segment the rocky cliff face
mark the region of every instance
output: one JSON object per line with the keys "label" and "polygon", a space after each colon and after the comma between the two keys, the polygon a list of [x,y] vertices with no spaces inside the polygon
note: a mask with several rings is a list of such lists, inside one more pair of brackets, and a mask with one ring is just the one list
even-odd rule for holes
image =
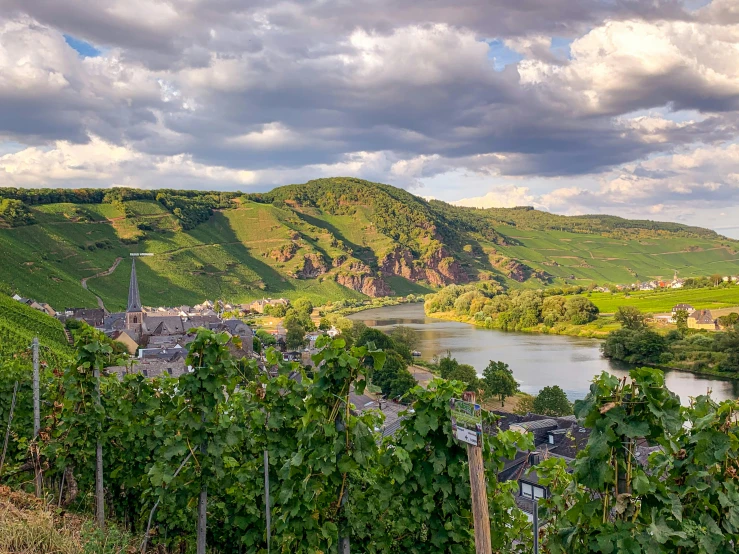
{"label": "rocky cliff face", "polygon": [[352,262],[345,267],[336,277],[337,283],[341,285],[364,294],[371,297],[379,297],[392,295],[392,291],[388,284],[380,277],[374,276],[370,268],[364,264],[357,262]]}
{"label": "rocky cliff face", "polygon": [[284,245],[277,249],[271,251],[269,256],[279,262],[285,262],[291,260],[294,256],[298,250],[298,246],[293,242]]}
{"label": "rocky cliff face", "polygon": [[323,257],[317,254],[308,254],[304,256],[304,261],[303,268],[296,272],[296,277],[304,279],[315,278],[326,273],[328,271],[328,267]]}
{"label": "rocky cliff face", "polygon": [[426,260],[416,260],[410,251],[403,249],[397,249],[385,256],[380,262],[380,271],[386,275],[398,275],[415,282],[423,280],[434,286],[443,286],[452,284],[468,282],[468,278],[457,261],[453,257],[449,256],[445,248],[441,247]]}

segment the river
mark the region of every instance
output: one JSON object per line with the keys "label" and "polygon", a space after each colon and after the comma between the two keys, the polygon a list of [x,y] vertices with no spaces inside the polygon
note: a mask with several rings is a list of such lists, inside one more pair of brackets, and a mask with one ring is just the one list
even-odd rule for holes
{"label": "river", "polygon": [[[491,359],[509,364],[523,392],[535,394],[545,386],[558,385],[566,392],[570,400],[581,399],[586,395],[593,377],[604,371],[620,376],[628,375],[628,367],[610,361],[600,356],[600,340],[556,335],[506,332],[479,328],[468,324],[431,318],[425,315],[422,303],[373,309],[353,314],[348,317],[381,330],[388,330],[397,325],[403,325],[414,329],[419,333],[421,358],[427,360],[442,357],[449,351],[459,362],[474,365],[479,375]],[[678,371],[670,371],[665,373],[667,386],[680,397],[683,404],[687,404],[690,396],[703,394],[710,389],[716,401],[739,397],[739,381],[714,378]]]}

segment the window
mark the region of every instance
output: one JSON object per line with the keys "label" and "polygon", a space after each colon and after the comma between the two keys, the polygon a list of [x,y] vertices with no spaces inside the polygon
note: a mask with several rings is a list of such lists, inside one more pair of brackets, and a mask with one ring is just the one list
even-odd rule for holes
{"label": "window", "polygon": [[549,444],[554,444],[554,436],[553,434],[549,434]]}
{"label": "window", "polygon": [[536,498],[544,498],[545,496],[545,489],[535,486],[534,488],[533,486],[534,496]]}
{"label": "window", "polygon": [[145,377],[148,377],[148,370],[143,370],[142,372]]}

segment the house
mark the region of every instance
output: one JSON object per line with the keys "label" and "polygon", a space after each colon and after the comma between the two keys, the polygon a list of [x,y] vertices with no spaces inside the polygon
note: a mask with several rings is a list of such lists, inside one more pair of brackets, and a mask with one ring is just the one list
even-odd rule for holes
{"label": "house", "polygon": [[263,299],[252,302],[249,306],[250,311],[262,314],[266,306],[273,306],[282,305],[287,307],[289,304],[289,300],[281,298],[279,299],[273,299],[269,298],[267,299]]}
{"label": "house", "polygon": [[71,318],[83,321],[89,325],[96,328],[103,329],[106,315],[104,310],[100,308],[96,309],[74,308],[66,308],[64,314],[67,318]]}
{"label": "house", "polygon": [[688,328],[693,329],[711,330],[713,331],[718,330],[718,325],[710,310],[698,310],[689,315],[687,322],[688,324]]}
{"label": "house", "polygon": [[676,289],[683,288],[684,284],[684,280],[680,279],[674,279],[671,283],[671,288]]}
{"label": "house", "polygon": [[133,337],[128,333],[124,330],[118,330],[111,335],[111,339],[115,341],[119,342],[123,344],[130,355],[136,355],[139,345]]}
{"label": "house", "polygon": [[286,362],[302,362],[302,352],[294,351],[283,352],[283,360]]}
{"label": "house", "polygon": [[684,303],[680,303],[672,307],[670,318],[669,317],[669,322],[673,324],[677,322],[675,317],[678,313],[682,311],[691,314],[696,311],[692,305]]}

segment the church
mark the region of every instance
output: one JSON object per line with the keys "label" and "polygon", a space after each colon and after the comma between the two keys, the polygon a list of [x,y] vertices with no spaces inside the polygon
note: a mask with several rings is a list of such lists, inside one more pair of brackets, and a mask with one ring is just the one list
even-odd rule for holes
{"label": "church", "polygon": [[[195,337],[194,332],[189,332],[197,328],[204,328],[219,332],[226,332],[232,337],[238,336],[240,341],[229,341],[229,349],[236,358],[249,357],[253,354],[253,330],[242,321],[237,319],[222,320],[215,312],[196,312],[184,314],[181,310],[170,310],[166,308],[159,308],[155,310],[144,309],[141,301],[134,257],[132,264],[126,313],[110,314],[106,326],[111,338],[125,344],[129,352],[139,359],[135,370],[150,378],[165,373],[176,377],[186,370],[184,361],[187,355],[187,346]],[[122,366],[108,369],[114,373],[123,374],[129,372],[128,368]]]}

